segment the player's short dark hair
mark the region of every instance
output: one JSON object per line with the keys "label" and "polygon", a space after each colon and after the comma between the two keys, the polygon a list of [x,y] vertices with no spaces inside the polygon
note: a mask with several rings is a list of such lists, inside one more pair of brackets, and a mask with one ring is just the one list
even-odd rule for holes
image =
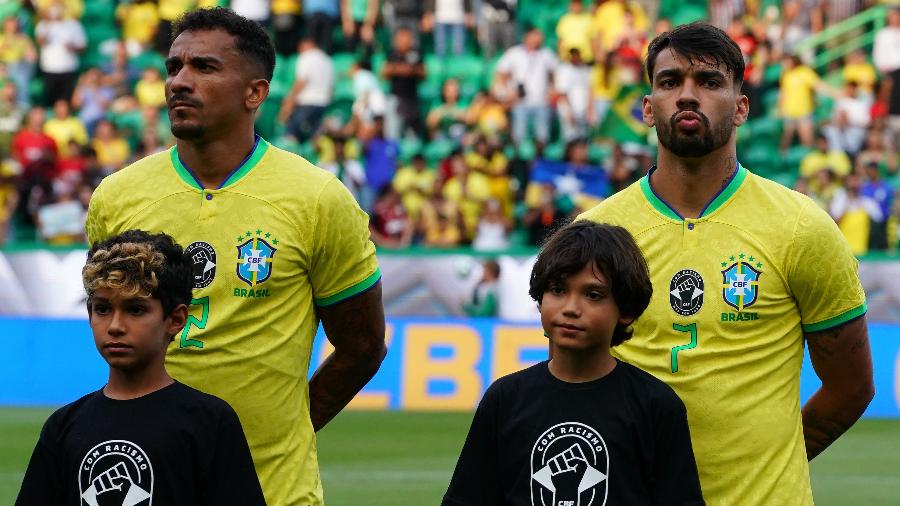
{"label": "player's short dark hair", "polygon": [[[637,318],[642,314],[649,304],[652,293],[652,287],[646,262],[630,233],[622,227],[585,221],[576,221],[560,228],[549,237],[543,246],[531,273],[529,295],[540,305],[547,290],[567,276],[577,273],[588,265],[595,265],[608,279],[613,297],[622,316]],[[628,327],[617,323],[610,346],[615,346],[631,338],[632,330]]]}
{"label": "player's short dark hair", "polygon": [[263,28],[256,23],[239,15],[227,8],[217,7],[206,9],[200,9],[188,12],[177,21],[173,27],[172,42],[182,33],[188,31],[217,30],[223,30],[235,38],[238,51],[244,56],[248,63],[260,71],[259,76],[271,82],[273,77],[275,62],[275,49],[273,43]]}
{"label": "player's short dark hair", "polygon": [[130,230],[93,244],[87,254],[87,261],[82,271],[83,282],[87,297],[87,307],[90,314],[94,293],[99,289],[108,288],[119,291],[126,297],[148,295],[152,298],[160,300],[164,315],[168,316],[174,308],[182,304],[189,305],[192,298],[193,278],[193,265],[191,259],[185,256],[183,248],[165,233],[151,234],[142,230]]}
{"label": "player's short dark hair", "polygon": [[646,66],[648,78],[653,83],[653,74],[657,57],[665,48],[670,48],[678,55],[687,58],[691,64],[698,62],[718,66],[724,66],[727,71],[731,73],[735,86],[739,87],[743,81],[745,66],[742,52],[735,42],[722,30],[707,23],[698,21],[693,23],[681,25],[656,37],[649,45]]}

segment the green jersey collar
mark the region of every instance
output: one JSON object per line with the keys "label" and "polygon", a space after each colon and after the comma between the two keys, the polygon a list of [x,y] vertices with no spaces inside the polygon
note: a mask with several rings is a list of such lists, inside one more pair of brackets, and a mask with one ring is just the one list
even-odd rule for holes
{"label": "green jersey collar", "polygon": [[[257,135],[252,150],[245,158],[225,179],[216,189],[222,189],[235,183],[241,179],[255,167],[265,154],[269,146],[268,142]],[[172,164],[177,174],[184,182],[190,186],[200,190],[204,190],[203,186],[195,175],[181,160],[178,154],[177,145],[171,148],[170,155]]]}
{"label": "green jersey collar", "polygon": [[[732,197],[747,177],[748,172],[742,165],[738,164],[735,172],[728,183],[720,190],[704,208],[701,212],[699,218],[703,218],[713,213]],[[650,204],[659,212],[668,218],[678,221],[684,221],[684,217],[656,194],[652,188],[650,182],[650,178],[657,169],[654,165],[640,181],[640,186],[643,194]]]}

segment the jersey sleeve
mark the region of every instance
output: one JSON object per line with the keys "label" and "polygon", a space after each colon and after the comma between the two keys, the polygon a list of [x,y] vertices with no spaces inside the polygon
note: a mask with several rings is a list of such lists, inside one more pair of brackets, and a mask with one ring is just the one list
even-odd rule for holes
{"label": "jersey sleeve", "polygon": [[103,201],[103,183],[101,183],[91,196],[86,217],[85,227],[88,243],[92,245],[110,236],[105,223],[105,213]]}
{"label": "jersey sleeve", "polygon": [[691,441],[685,406],[675,393],[671,392],[671,396],[666,396],[656,407],[656,414],[654,422],[654,444],[652,505],[672,505],[685,506],[704,505],[695,458]]}
{"label": "jersey sleeve", "polygon": [[65,504],[65,494],[62,488],[65,482],[59,465],[63,460],[54,441],[56,441],[56,425],[52,416],[45,424],[32,454],[16,501],[14,506],[24,506]]}
{"label": "jersey sleeve", "polygon": [[497,421],[496,388],[490,388],[485,394],[476,411],[447,491],[442,502],[442,506],[456,506],[495,505],[504,503],[499,482],[498,467]]}
{"label": "jersey sleeve", "polygon": [[313,247],[314,257],[311,264],[310,279],[312,284],[315,302],[319,306],[329,306],[356,295],[372,287],[380,280],[381,274],[375,253],[375,247],[370,238],[368,226],[368,216],[361,210],[348,190],[336,179],[331,179],[319,196]]}
{"label": "jersey sleeve", "polygon": [[233,409],[226,405],[222,414],[215,439],[216,445],[209,469],[209,475],[204,482],[206,489],[203,493],[204,505],[213,506],[227,505],[240,506],[265,506],[266,502],[261,487],[252,459],[249,447],[239,419]]}
{"label": "jersey sleeve", "polygon": [[858,262],[836,224],[827,214],[810,201],[802,211],[796,225],[786,268],[789,287],[799,307],[803,332],[808,333],[833,328],[863,315],[867,311],[865,296],[858,274]]}

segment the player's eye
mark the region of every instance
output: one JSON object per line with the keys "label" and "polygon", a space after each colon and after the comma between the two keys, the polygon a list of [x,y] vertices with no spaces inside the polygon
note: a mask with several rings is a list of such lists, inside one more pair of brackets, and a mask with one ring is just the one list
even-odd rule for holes
{"label": "player's eye", "polygon": [[704,83],[704,84],[707,88],[716,89],[720,87],[721,87],[721,83],[720,83],[716,80],[709,80]]}
{"label": "player's eye", "polygon": [[659,82],[659,86],[664,89],[670,89],[674,87],[676,83],[674,79],[668,78],[664,79],[663,79]]}

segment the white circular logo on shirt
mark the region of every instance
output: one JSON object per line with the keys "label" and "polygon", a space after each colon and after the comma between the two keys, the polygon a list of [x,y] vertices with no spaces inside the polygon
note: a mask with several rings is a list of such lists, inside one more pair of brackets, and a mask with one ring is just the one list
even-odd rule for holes
{"label": "white circular logo on shirt", "polygon": [[600,434],[588,425],[576,422],[568,422],[555,425],[543,433],[536,441],[531,454],[531,506],[602,506],[606,504],[608,493],[609,457],[605,442]]}
{"label": "white circular logo on shirt", "polygon": [[79,494],[84,504],[91,506],[151,506],[153,490],[153,469],[147,454],[136,444],[123,440],[111,440],[97,445],[87,452],[79,468]]}
{"label": "white circular logo on shirt", "polygon": [[198,241],[192,243],[185,248],[185,255],[191,259],[193,266],[193,271],[194,289],[200,289],[209,286],[215,278],[216,270],[216,253],[214,248],[208,243],[202,241]]}

